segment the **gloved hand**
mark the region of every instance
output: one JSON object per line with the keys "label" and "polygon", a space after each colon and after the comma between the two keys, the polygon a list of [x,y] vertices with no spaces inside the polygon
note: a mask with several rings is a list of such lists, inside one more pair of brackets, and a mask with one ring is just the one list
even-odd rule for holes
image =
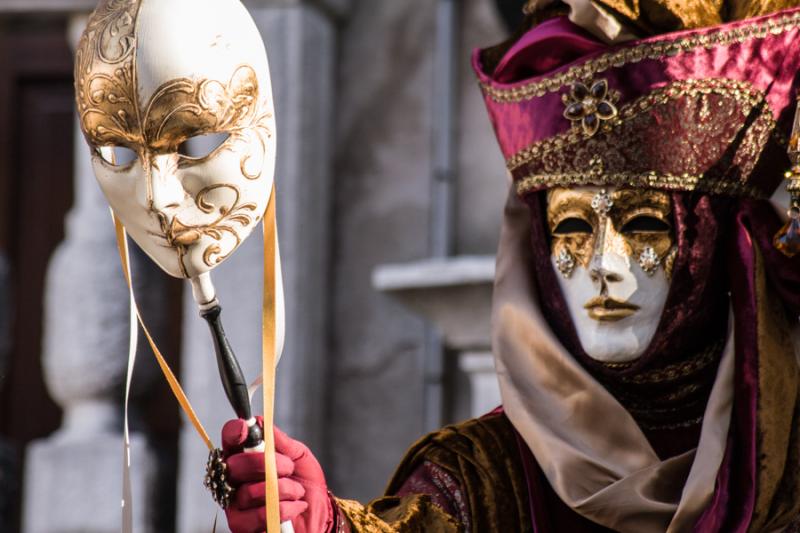
{"label": "gloved hand", "polygon": [[[277,468],[280,514],[281,523],[291,520],[296,533],[327,533],[332,529],[334,513],[323,471],[317,460],[305,445],[290,438],[275,427],[276,464]],[[266,529],[264,454],[243,452],[243,444],[247,436],[247,427],[245,421],[238,419],[225,423],[222,432],[223,455],[227,464],[229,482],[236,492],[226,512],[229,527],[233,533],[263,533]],[[263,429],[263,419],[258,417],[258,423]]]}

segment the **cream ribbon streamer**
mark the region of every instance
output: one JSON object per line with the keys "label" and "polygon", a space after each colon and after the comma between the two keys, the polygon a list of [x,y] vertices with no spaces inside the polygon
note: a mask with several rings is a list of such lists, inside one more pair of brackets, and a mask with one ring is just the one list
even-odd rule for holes
{"label": "cream ribbon streamer", "polygon": [[[132,491],[130,475],[131,465],[131,460],[129,426],[129,401],[133,370],[135,366],[136,354],[138,346],[138,336],[135,297],[129,284],[129,300],[130,304],[129,317],[129,349],[128,353],[124,399],[123,436],[123,473],[122,506],[122,533],[133,533],[132,520]],[[122,265],[130,265],[127,247],[119,252],[124,254]],[[126,276],[130,277],[129,267]],[[111,215],[114,220],[113,210]]]}

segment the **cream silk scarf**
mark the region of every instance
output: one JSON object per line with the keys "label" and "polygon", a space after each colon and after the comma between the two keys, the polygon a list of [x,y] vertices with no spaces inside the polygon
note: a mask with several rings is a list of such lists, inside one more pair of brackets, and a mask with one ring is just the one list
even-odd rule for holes
{"label": "cream silk scarf", "polygon": [[731,330],[706,410],[698,449],[661,461],[632,417],[603,386],[594,379],[562,346],[548,326],[538,305],[531,274],[529,211],[513,192],[509,195],[498,254],[493,307],[493,339],[495,360],[505,412],[530,449],[554,490],[567,505],[593,522],[624,533],[689,531],[713,496],[716,477],[723,458],[732,409],[734,353]]}

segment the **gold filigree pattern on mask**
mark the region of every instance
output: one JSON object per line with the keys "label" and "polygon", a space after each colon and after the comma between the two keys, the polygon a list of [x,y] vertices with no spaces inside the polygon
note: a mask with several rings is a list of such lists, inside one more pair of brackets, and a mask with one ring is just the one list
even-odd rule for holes
{"label": "gold filigree pattern on mask", "polygon": [[[91,78],[89,83],[95,98],[80,103],[82,128],[92,146],[119,145],[128,147],[140,154],[176,152],[179,145],[189,138],[207,133],[230,132],[233,139],[241,139],[255,134],[262,149],[266,153],[266,139],[272,135],[270,127],[272,114],[259,104],[258,77],[250,65],[238,66],[227,83],[216,80],[181,78],[166,82],[155,91],[141,113],[134,113],[140,120],[121,120],[132,115],[127,110],[111,107],[126,105],[133,99],[132,89],[123,85],[133,83],[134,77],[123,70],[117,79],[109,79],[105,76]],[[243,174],[251,180],[261,176],[259,171],[244,171],[248,160],[254,157],[250,152],[242,156]],[[129,95],[122,98],[117,94],[123,92]]]}
{"label": "gold filigree pattern on mask", "polygon": [[[205,214],[211,214],[218,213],[218,217],[208,223],[191,225],[182,223],[177,216],[172,217],[171,221],[161,213],[159,217],[162,231],[169,245],[177,249],[180,260],[180,267],[184,275],[188,277],[183,259],[186,255],[188,247],[196,243],[205,235],[217,242],[207,246],[203,254],[203,259],[207,266],[212,267],[226,259],[241,243],[241,239],[235,227],[247,227],[257,220],[255,213],[258,206],[254,203],[242,203],[240,190],[236,186],[229,184],[217,184],[205,188],[199,192],[195,199],[195,206]],[[225,203],[214,202],[208,197],[213,193],[223,190],[230,191],[233,195],[232,201]],[[224,252],[220,244],[226,233],[235,240],[235,244],[228,250]]]}
{"label": "gold filigree pattern on mask", "polygon": [[139,121],[136,94],[135,54],[136,48],[136,20],[141,0],[104,0],[97,8],[90,18],[77,48],[74,75],[76,102],[82,128],[92,146],[100,146],[112,139],[124,139],[126,144],[135,142]]}
{"label": "gold filigree pattern on mask", "polygon": [[[548,190],[547,221],[552,237],[551,253],[555,259],[567,255],[574,257],[578,264],[588,269],[594,256],[599,253],[611,253],[632,258],[635,262],[650,248],[659,265],[665,261],[673,250],[674,239],[671,228],[671,199],[668,194],[655,190],[621,189],[610,194],[608,210],[598,210],[595,205],[598,193],[594,191],[562,188]],[[642,216],[655,218],[664,224],[665,230],[627,230],[629,223]],[[577,219],[584,222],[586,231],[558,232],[559,224],[569,219]],[[603,243],[597,240],[601,234]]]}
{"label": "gold filigree pattern on mask", "polygon": [[517,192],[522,195],[535,190],[557,186],[599,185],[661,188],[669,190],[690,190],[757,196],[761,194],[748,181],[765,149],[772,147],[779,151],[785,140],[778,132],[772,112],[763,94],[747,83],[733,80],[692,80],[672,83],[620,107],[618,115],[593,137],[575,129],[537,142],[510,158],[507,163],[516,181]]}
{"label": "gold filigree pattern on mask", "polygon": [[670,40],[650,41],[638,45],[621,48],[581,62],[551,76],[527,83],[507,88],[495,87],[487,83],[481,83],[482,91],[497,103],[510,103],[528,100],[561,90],[565,86],[581,80],[592,79],[602,72],[647,59],[655,60],[688,52],[700,47],[710,48],[745,42],[752,39],[763,38],[770,34],[779,35],[791,31],[800,26],[800,12],[742,26],[723,28],[710,33],[697,34]]}

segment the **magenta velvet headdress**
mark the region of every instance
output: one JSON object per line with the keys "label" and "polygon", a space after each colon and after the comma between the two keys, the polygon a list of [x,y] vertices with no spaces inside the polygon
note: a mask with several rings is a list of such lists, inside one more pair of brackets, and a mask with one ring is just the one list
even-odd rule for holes
{"label": "magenta velvet headdress", "polygon": [[553,186],[588,185],[642,186],[677,191],[700,191],[761,198],[771,196],[789,165],[786,149],[794,108],[800,59],[800,10],[792,9],[780,13],[716,27],[672,33],[610,47],[599,42],[564,17],[548,20],[528,32],[508,50],[492,72],[484,68],[480,50],[472,58],[499,143],[520,195]]}

